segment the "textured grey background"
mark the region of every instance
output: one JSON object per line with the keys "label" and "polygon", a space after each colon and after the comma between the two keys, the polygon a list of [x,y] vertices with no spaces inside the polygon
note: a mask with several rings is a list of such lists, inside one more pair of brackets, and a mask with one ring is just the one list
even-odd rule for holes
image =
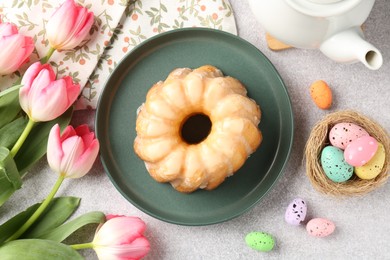
{"label": "textured grey background", "polygon": [[[194,227],[179,226],[163,222],[146,215],[124,199],[110,182],[99,162],[95,164],[90,174],[78,180],[66,180],[57,194],[78,196],[82,198],[81,205],[75,216],[91,211],[100,210],[106,213],[140,216],[148,225],[146,235],[150,241],[152,249],[146,259],[390,259],[390,183],[363,197],[337,199],[320,194],[314,190],[305,175],[305,168],[302,163],[304,146],[313,125],[328,113],[342,109],[354,109],[374,119],[390,133],[390,2],[386,0],[378,0],[365,24],[366,38],[382,51],[384,63],[379,71],[370,71],[359,63],[350,65],[338,64],[326,58],[317,50],[292,49],[280,52],[272,52],[267,48],[264,36],[264,30],[251,13],[247,1],[237,0],[230,0],[236,16],[239,35],[259,48],[271,61],[279,72],[287,87],[292,101],[295,120],[295,137],[291,156],[283,175],[266,197],[251,210],[239,217],[230,221],[212,226]],[[55,182],[56,177],[47,166],[44,158],[25,179],[24,188],[17,192],[0,210],[0,223],[27,206],[44,198]],[[308,219],[315,217],[324,217],[334,221],[337,227],[336,232],[329,237],[321,239],[307,236],[304,226],[296,227],[290,226],[283,221],[285,209],[289,202],[296,197],[303,197],[308,203]],[[310,98],[308,89],[311,83],[319,79],[326,80],[332,88],[334,96],[334,105],[330,111],[323,111],[314,106]],[[273,251],[266,253],[254,251],[245,245],[244,236],[251,231],[267,231],[276,238],[276,246]],[[75,125],[87,123],[94,128],[94,111],[78,111],[73,121]],[[70,243],[80,239],[86,241],[92,239],[94,229],[86,228],[86,232],[80,233],[69,240]],[[89,259],[97,258],[92,250],[84,250],[83,254]]]}

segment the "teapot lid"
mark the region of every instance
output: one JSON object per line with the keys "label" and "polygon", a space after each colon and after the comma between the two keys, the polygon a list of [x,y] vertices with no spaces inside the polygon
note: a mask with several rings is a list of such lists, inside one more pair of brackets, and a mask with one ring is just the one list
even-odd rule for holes
{"label": "teapot lid", "polygon": [[287,4],[288,4],[293,8],[299,12],[303,13],[310,16],[319,17],[326,17],[338,15],[346,12],[356,6],[360,2],[364,0],[285,0]]}

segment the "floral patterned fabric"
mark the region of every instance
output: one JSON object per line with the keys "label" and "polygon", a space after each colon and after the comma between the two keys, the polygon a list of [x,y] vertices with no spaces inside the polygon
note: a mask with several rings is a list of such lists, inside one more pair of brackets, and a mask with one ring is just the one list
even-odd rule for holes
{"label": "floral patterned fabric", "polygon": [[[144,40],[159,33],[183,27],[205,27],[218,29],[237,34],[232,8],[228,0],[91,0],[78,0],[77,2],[95,13],[95,23],[92,28],[89,37],[84,45],[73,50],[67,51],[55,52],[51,58],[50,63],[60,77],[66,75],[71,75],[83,88],[81,95],[76,105],[77,109],[95,108],[100,94],[109,75],[124,55]],[[64,1],[48,0],[0,0],[0,11],[3,21],[12,22],[18,26],[20,32],[34,38],[36,50],[30,58],[29,63],[37,60],[45,55],[49,48],[49,44],[45,34],[45,25],[51,14]],[[0,90],[10,87],[19,77],[29,64],[25,64],[20,70],[12,74],[0,77]]]}

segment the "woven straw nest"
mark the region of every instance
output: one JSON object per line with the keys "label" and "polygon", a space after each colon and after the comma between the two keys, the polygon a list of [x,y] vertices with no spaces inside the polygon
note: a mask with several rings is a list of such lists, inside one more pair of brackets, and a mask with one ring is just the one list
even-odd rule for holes
{"label": "woven straw nest", "polygon": [[[372,191],[384,184],[385,184],[389,176],[388,171],[390,167],[389,161],[390,157],[390,139],[385,130],[380,125],[368,118],[354,111],[340,111],[329,114],[316,124],[312,130],[305,147],[306,173],[315,189],[325,194],[337,196],[345,196],[362,195]],[[327,177],[324,172],[320,163],[320,158],[322,150],[325,146],[330,145],[328,134],[331,128],[336,124],[341,122],[349,123],[353,123],[364,128],[367,132],[379,142],[382,143],[385,149],[385,162],[382,171],[376,178],[369,180],[365,180],[361,179],[354,174],[348,181],[341,183],[334,182]]]}

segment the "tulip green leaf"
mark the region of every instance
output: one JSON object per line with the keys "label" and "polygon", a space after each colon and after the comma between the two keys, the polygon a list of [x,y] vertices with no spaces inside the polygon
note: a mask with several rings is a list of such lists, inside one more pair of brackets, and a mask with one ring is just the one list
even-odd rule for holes
{"label": "tulip green leaf", "polygon": [[21,187],[22,183],[17,167],[14,160],[11,155],[9,150],[5,147],[0,147],[0,171],[4,174],[2,177],[7,179],[12,185],[15,189],[19,189]]}
{"label": "tulip green leaf", "polygon": [[81,199],[74,197],[65,197],[65,198],[58,200],[50,206],[49,210],[42,214],[37,222],[25,233],[20,237],[25,238],[39,238],[43,234],[59,226],[65,222],[74,212],[78,207]]}
{"label": "tulip green leaf", "polygon": [[7,149],[11,149],[16,142],[19,137],[22,133],[27,124],[28,120],[27,118],[23,117],[19,117],[0,128],[0,146],[3,146],[9,148]]}
{"label": "tulip green leaf", "polygon": [[22,183],[16,164],[9,151],[8,148],[0,146],[0,207],[13,193],[13,192],[21,187]]}
{"label": "tulip green leaf", "polygon": [[0,255],[2,260],[26,259],[33,260],[67,260],[71,259],[73,260],[84,259],[77,251],[73,249],[69,246],[53,241],[49,240],[33,239],[19,239],[21,240],[16,240],[6,243],[0,247]]}
{"label": "tulip green leaf", "polygon": [[[8,185],[6,184],[6,180],[2,179],[0,179],[0,207],[7,201],[12,194],[16,191],[14,187],[8,183]],[[0,174],[1,176],[1,172],[0,170]],[[3,185],[4,184],[6,185]],[[5,186],[7,187],[4,187]]]}
{"label": "tulip green leaf", "polygon": [[17,85],[1,92],[0,93],[0,128],[1,128],[5,125],[14,120],[21,110],[21,108],[19,102],[19,89],[22,85]]}
{"label": "tulip green leaf", "polygon": [[15,157],[15,161],[21,175],[24,176],[29,169],[33,165],[46,154],[47,148],[48,137],[51,129],[54,125],[58,123],[62,131],[69,124],[72,116],[73,111],[73,107],[70,107],[65,113],[58,118],[48,122],[43,122],[36,125],[32,130],[22,146],[18,152]]}
{"label": "tulip green leaf", "polygon": [[66,223],[46,233],[38,238],[51,240],[59,242],[63,241],[65,239],[73,233],[82,227],[89,224],[97,224],[104,223],[106,219],[104,213],[96,211],[97,212],[90,212],[76,218],[76,219],[69,221]]}
{"label": "tulip green leaf", "polygon": [[0,244],[4,242],[5,241],[20,228],[35,211],[39,206],[40,205],[39,203],[31,206],[24,211],[21,212],[16,215],[4,223],[0,226]]}
{"label": "tulip green leaf", "polygon": [[[38,203],[31,206],[24,211],[21,212],[16,215],[1,225],[0,226],[0,244],[4,242],[20,228],[30,217],[42,203]],[[46,214],[50,215],[52,209],[56,209],[60,208],[65,205],[73,205],[73,207],[77,207],[81,198],[73,197],[58,197],[54,198],[49,206],[37,221],[36,224],[37,225],[43,221],[44,221]],[[26,231],[29,232],[29,230]]]}

